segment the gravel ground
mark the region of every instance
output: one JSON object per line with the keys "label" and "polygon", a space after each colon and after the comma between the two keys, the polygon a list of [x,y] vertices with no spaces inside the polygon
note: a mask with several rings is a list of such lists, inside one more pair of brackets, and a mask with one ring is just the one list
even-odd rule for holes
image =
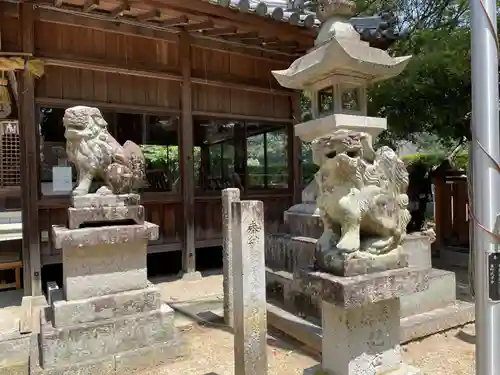
{"label": "gravel ground", "polygon": [[[230,375],[234,374],[233,334],[218,328],[194,326],[182,333],[191,350],[189,359],[177,361],[162,368],[148,371],[140,375]],[[302,375],[304,369],[316,365],[318,361],[299,349],[297,343],[289,340],[284,341],[278,336],[268,336],[268,375]]]}
{"label": "gravel ground", "polygon": [[[455,329],[408,344],[403,349],[403,355],[406,362],[420,368],[423,375],[471,375],[475,373],[474,358],[475,354],[474,337],[474,326],[470,325],[461,329]],[[190,348],[191,354],[187,360],[180,360],[161,369],[152,370],[140,375],[230,375],[234,375],[233,346],[233,335],[217,326],[201,326],[195,325],[182,332]],[[268,353],[269,375],[289,375],[302,374],[304,369],[317,365],[319,359],[303,350],[302,344],[279,333],[271,332],[268,341]],[[153,280],[161,286],[163,299],[172,303],[210,296],[214,297],[222,295],[222,284],[220,275],[207,275],[200,281],[187,283],[181,280],[161,279]],[[451,269],[456,272],[457,280],[457,296],[463,300],[471,300],[469,292],[466,270],[458,269]]]}
{"label": "gravel ground", "polygon": [[431,336],[422,340],[410,343],[404,347],[404,356],[407,362],[421,369],[423,374],[428,375],[470,375],[475,374],[475,345],[474,326],[470,325],[460,329],[456,329]]}
{"label": "gravel ground", "polygon": [[[474,336],[467,333],[473,331],[473,325],[462,330],[457,329],[432,336],[417,342],[410,343],[403,348],[405,361],[421,369],[424,375],[471,375],[475,373],[474,366]],[[180,360],[163,368],[146,372],[140,375],[187,375],[234,375],[233,346],[233,338],[232,334],[218,328],[194,326],[183,332],[191,351],[190,359]],[[304,369],[314,366],[319,360],[305,351],[300,349],[300,344],[295,341],[274,333],[268,338],[268,355],[269,375],[302,375]]]}

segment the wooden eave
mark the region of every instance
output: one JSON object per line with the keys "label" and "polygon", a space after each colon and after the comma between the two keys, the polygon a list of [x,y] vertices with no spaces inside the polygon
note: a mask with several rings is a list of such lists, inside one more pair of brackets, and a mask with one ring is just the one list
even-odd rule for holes
{"label": "wooden eave", "polygon": [[[253,13],[244,13],[227,8],[201,0],[142,0],[138,1],[120,0],[33,0],[27,1],[39,7],[40,20],[45,21],[90,27],[98,22],[108,22],[111,27],[119,25],[124,29],[132,29],[145,28],[158,32],[164,32],[172,37],[180,33],[188,33],[196,39],[214,40],[219,42],[247,47],[252,49],[294,58],[303,54],[313,46],[317,32],[315,28],[308,28],[279,21]],[[7,7],[11,16],[17,11],[11,7]],[[129,33],[141,34],[137,30],[133,30]],[[78,22],[73,18],[78,17]],[[270,38],[273,42],[269,43]]]}

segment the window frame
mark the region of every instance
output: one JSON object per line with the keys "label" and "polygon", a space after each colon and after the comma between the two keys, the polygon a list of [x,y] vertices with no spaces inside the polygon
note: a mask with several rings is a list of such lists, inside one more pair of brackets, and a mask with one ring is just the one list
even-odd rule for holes
{"label": "window frame", "polygon": [[[144,141],[148,139],[148,132],[147,128],[148,124],[148,117],[175,117],[175,127],[177,144],[179,151],[179,187],[177,190],[165,191],[140,191],[141,197],[148,197],[162,195],[179,198],[182,197],[182,190],[181,183],[182,179],[181,142],[181,133],[180,135],[181,126],[178,113],[166,111],[161,113],[156,111],[147,111],[147,108],[140,110],[133,108],[129,110],[121,107],[105,106],[97,106],[102,113],[109,113],[113,115],[113,123],[108,126],[108,130],[115,139],[117,138],[117,129],[116,118],[118,113],[125,114],[141,115],[142,128],[141,135],[141,146]],[[47,183],[51,184],[53,181],[44,182],[41,177],[41,173],[42,163],[38,154],[39,174],[38,178],[39,190],[39,200],[59,199],[69,197],[69,194],[61,193],[43,194],[42,189],[42,184]],[[64,105],[37,103],[36,108],[36,123],[40,124],[40,112],[41,108],[47,108],[60,109],[64,110],[70,106]],[[37,147],[39,150],[42,135],[40,126],[37,130]],[[80,103],[73,103],[70,105],[86,105],[85,101]]]}

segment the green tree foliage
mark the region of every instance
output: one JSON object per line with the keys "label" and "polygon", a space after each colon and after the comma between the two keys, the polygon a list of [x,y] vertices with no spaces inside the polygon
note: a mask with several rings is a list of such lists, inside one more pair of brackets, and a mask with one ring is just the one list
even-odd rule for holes
{"label": "green tree foliage", "polygon": [[443,141],[456,140],[468,135],[468,117],[471,107],[471,83],[469,31],[467,27],[457,27],[453,29],[425,29],[416,31],[406,49],[405,53],[411,53],[413,57],[405,71],[399,76],[372,86],[369,90],[369,114],[374,116],[387,117],[389,128],[383,138],[389,142],[401,139],[413,140],[412,136],[425,132],[437,135]]}

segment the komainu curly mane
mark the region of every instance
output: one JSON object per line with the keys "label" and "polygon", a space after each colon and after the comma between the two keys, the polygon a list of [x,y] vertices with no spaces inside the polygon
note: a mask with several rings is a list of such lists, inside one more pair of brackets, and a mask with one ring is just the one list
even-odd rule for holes
{"label": "komainu curly mane", "polygon": [[128,140],[123,147],[110,134],[107,129],[107,124],[98,108],[79,106],[66,109],[63,121],[65,127],[66,147],[68,158],[76,166],[78,173],[78,185],[72,194],[77,195],[88,194],[93,179],[101,176],[114,194],[127,193],[137,188],[144,182],[144,157],[139,147],[134,143]]}

